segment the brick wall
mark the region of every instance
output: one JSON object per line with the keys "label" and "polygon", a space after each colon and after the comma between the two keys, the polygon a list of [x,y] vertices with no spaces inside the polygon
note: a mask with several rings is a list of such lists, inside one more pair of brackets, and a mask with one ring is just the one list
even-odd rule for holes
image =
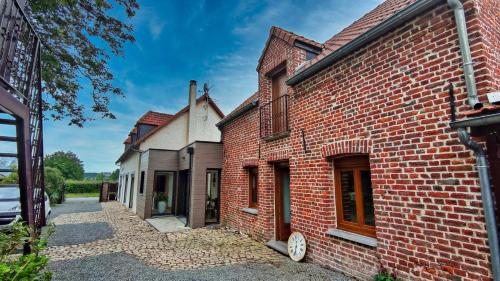
{"label": "brick wall", "polygon": [[[489,265],[489,252],[474,156],[458,140],[456,133],[449,128],[449,109],[447,88],[450,82],[454,85],[459,113],[468,110],[457,36],[452,12],[443,4],[361,49],[290,90],[290,137],[268,142],[259,139],[257,109],[224,127],[223,221],[261,240],[274,238],[274,171],[269,161],[289,158],[291,174],[292,231],[302,231],[308,242],[307,259],[366,281],[381,269],[388,270],[404,280],[489,280],[491,276]],[[369,153],[374,195],[378,247],[370,247],[326,235],[328,229],[336,228],[336,219],[332,157],[358,152]],[[487,0],[480,3],[471,1],[465,4],[473,58],[481,101],[485,101],[484,93],[499,86],[498,65],[498,47],[498,1]],[[288,76],[302,62],[303,54],[291,46],[275,40],[266,51],[259,73],[259,88],[261,105],[270,99],[270,82],[265,73],[286,59]],[[241,165],[243,158],[259,156],[259,213],[256,217],[240,212],[248,200],[247,175]],[[303,146],[302,130],[306,143],[306,152]]]}

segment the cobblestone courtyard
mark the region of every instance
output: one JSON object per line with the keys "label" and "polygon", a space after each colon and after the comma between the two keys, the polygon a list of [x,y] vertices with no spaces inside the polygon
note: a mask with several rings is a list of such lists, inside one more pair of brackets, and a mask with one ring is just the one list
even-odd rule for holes
{"label": "cobblestone courtyard", "polygon": [[351,280],[343,275],[311,264],[303,263],[297,264],[261,244],[239,234],[222,228],[204,228],[172,233],[160,233],[146,222],[131,213],[123,206],[116,202],[98,204],[97,200],[75,199],[54,208],[54,215],[52,220],[56,225],[56,232],[49,242],[49,247],[46,253],[51,258],[50,269],[55,273],[54,280],[245,280]]}

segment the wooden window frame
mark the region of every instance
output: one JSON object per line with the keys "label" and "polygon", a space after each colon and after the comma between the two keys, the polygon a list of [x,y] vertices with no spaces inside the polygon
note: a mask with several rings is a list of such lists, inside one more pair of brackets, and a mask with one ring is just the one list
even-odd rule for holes
{"label": "wooden window frame", "polygon": [[[365,213],[363,201],[363,196],[361,182],[361,171],[370,171],[369,159],[368,156],[350,156],[350,157],[335,159],[334,164],[335,190],[335,194],[337,217],[337,226],[339,229],[371,237],[376,237],[376,233],[375,226],[371,226],[364,223],[365,219]],[[353,171],[354,179],[354,190],[355,194],[357,222],[344,221],[344,214],[342,198],[342,194],[341,179],[340,175],[342,171]]]}
{"label": "wooden window frame", "polygon": [[[258,206],[258,173],[258,168],[254,167],[252,167],[247,169],[248,171],[248,181],[249,191],[249,195],[248,199],[250,208],[257,208]],[[256,188],[255,186],[256,197],[257,201],[255,202],[251,199],[253,199],[253,188],[252,190],[253,184],[253,178],[255,178]]]}

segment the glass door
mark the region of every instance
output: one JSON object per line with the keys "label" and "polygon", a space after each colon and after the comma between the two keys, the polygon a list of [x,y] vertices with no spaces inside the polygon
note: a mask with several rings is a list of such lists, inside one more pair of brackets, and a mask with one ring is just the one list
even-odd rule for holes
{"label": "glass door", "polygon": [[156,172],[155,175],[153,195],[152,215],[167,215],[172,214],[173,210],[174,194],[175,176],[175,172]]}
{"label": "glass door", "polygon": [[207,170],[207,177],[206,175],[207,183],[206,203],[205,218],[205,224],[215,223],[219,223],[219,198],[220,170]]}

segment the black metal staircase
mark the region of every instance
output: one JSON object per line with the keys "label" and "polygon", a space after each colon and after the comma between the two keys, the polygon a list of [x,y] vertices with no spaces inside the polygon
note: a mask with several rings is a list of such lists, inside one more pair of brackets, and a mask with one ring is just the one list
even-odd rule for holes
{"label": "black metal staircase", "polygon": [[[44,196],[43,159],[43,129],[41,69],[40,58],[40,40],[24,10],[26,0],[0,0],[0,157],[13,159],[17,161],[22,214],[23,218],[34,230],[34,235],[40,231],[45,222]],[[2,145],[8,143],[15,143],[16,151],[1,151]],[[0,172],[6,173],[12,172],[10,168],[2,168]],[[4,134],[10,127],[13,134]]]}

